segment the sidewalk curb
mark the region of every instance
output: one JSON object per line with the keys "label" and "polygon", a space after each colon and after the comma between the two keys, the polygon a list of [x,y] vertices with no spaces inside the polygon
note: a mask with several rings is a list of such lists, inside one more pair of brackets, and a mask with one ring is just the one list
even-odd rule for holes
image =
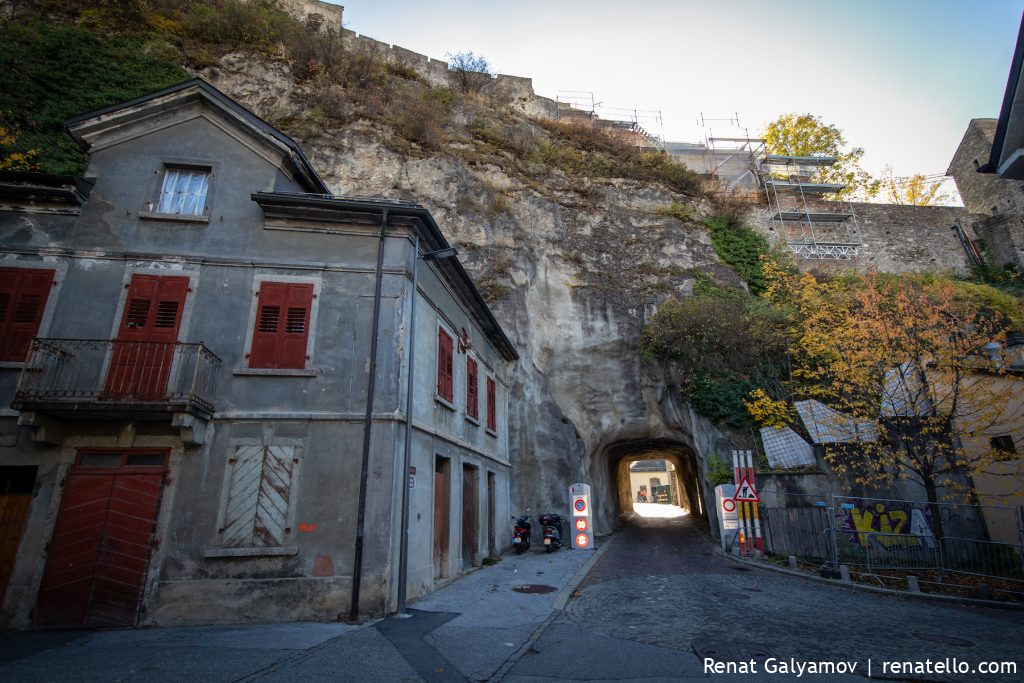
{"label": "sidewalk curb", "polygon": [[494,683],[502,680],[515,665],[532,647],[557,616],[561,614],[572,594],[584,580],[594,565],[614,540],[614,535],[610,535],[603,541],[601,545],[560,591],[553,604],[551,613],[531,634],[521,647],[508,658],[492,675],[487,681]]}
{"label": "sidewalk curb", "polygon": [[827,584],[839,588],[856,590],[916,600],[943,602],[972,606],[985,607],[1015,611],[1024,610],[1024,604],[929,593],[915,593],[904,591],[830,579],[767,563],[761,563],[736,557],[722,551],[719,547],[719,552],[728,559],[736,563],[759,568],[804,579]]}
{"label": "sidewalk curb", "polygon": [[594,565],[612,543],[614,536],[609,536],[577,572],[562,589],[556,597],[552,608],[554,612],[561,612],[565,607],[572,594],[584,580]]}

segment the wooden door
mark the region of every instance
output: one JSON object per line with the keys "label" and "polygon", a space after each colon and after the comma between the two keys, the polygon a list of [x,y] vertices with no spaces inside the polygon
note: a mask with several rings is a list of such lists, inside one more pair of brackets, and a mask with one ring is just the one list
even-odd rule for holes
{"label": "wooden door", "polygon": [[126,300],[117,338],[115,342],[106,384],[105,397],[111,399],[132,399],[151,401],[164,398],[174,356],[174,346],[176,342],[189,281],[188,277],[133,275]]}
{"label": "wooden door", "polygon": [[434,575],[435,579],[448,577],[449,573],[449,539],[450,533],[449,516],[449,496],[450,464],[447,460],[438,458],[434,474],[434,508],[433,531],[433,555]]}
{"label": "wooden door", "polygon": [[464,464],[462,475],[462,517],[461,528],[463,569],[480,565],[479,551],[479,469]]}
{"label": "wooden door", "polygon": [[2,606],[6,589],[10,579],[29,509],[37,470],[36,466],[9,466],[0,468],[0,606]]}
{"label": "wooden door", "polygon": [[88,451],[79,454],[78,466],[69,475],[51,540],[38,599],[36,625],[42,627],[128,627],[136,625],[163,485],[166,454],[149,451]]}

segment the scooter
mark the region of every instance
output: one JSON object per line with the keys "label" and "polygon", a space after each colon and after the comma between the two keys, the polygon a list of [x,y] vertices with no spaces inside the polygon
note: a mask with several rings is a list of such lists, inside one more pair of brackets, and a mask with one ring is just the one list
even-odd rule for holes
{"label": "scooter", "polygon": [[546,552],[551,552],[557,550],[561,547],[562,539],[562,522],[559,515],[551,513],[547,513],[540,516],[540,521],[543,526],[543,536]]}
{"label": "scooter", "polygon": [[514,550],[517,554],[521,554],[529,549],[531,542],[531,530],[532,528],[530,516],[524,514],[518,518],[515,524],[512,542]]}

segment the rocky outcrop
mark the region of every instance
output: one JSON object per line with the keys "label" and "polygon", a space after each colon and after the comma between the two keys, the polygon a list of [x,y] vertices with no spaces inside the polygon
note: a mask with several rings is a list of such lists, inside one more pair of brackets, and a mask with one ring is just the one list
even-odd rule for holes
{"label": "rocky outcrop", "polygon": [[[566,485],[578,480],[592,483],[599,508],[598,532],[608,531],[615,521],[614,464],[609,453],[622,453],[621,444],[663,444],[689,453],[697,472],[704,454],[721,447],[722,435],[707,422],[694,416],[640,360],[635,345],[647,317],[670,295],[690,292],[696,271],[710,271],[719,279],[736,278],[718,259],[701,224],[668,216],[663,209],[673,202],[692,205],[699,216],[700,202],[655,185],[620,179],[570,179],[556,171],[542,184],[525,182],[516,173],[492,163],[472,163],[455,154],[417,149],[413,155],[389,145],[382,125],[357,120],[333,130],[314,130],[299,142],[334,193],[412,199],[428,208],[453,244],[521,356],[513,375],[513,397],[510,404],[510,449],[513,454],[513,507],[537,511],[567,509]],[[217,67],[200,74],[271,122],[300,109],[295,87],[285,68],[250,63],[231,54]]]}

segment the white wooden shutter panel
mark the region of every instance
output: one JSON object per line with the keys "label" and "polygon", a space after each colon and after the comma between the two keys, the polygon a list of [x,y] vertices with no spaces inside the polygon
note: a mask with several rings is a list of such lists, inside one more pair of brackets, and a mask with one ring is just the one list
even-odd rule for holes
{"label": "white wooden shutter panel", "polygon": [[281,546],[285,538],[293,468],[294,447],[286,446],[269,446],[264,448],[264,459],[253,533],[255,546]]}
{"label": "white wooden shutter panel", "polygon": [[294,447],[284,446],[243,446],[237,448],[231,472],[222,536],[222,542],[225,547],[270,547],[284,545],[293,468]]}

